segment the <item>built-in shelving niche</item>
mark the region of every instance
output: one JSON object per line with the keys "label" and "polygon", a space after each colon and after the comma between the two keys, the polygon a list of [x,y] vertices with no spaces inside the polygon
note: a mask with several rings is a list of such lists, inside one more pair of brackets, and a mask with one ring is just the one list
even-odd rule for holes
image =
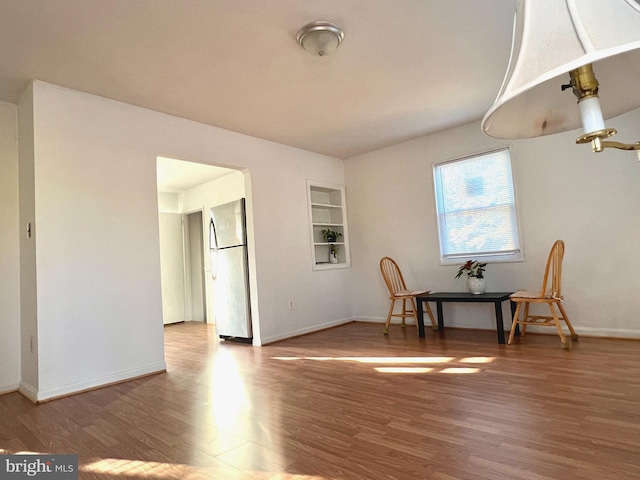
{"label": "built-in shelving niche", "polygon": [[[321,270],[350,267],[349,249],[344,186],[320,183],[308,180],[307,185],[310,229],[312,245],[312,266],[314,270]],[[343,234],[333,243],[337,250],[337,263],[330,263],[330,245],[323,236],[322,231],[329,229]]]}

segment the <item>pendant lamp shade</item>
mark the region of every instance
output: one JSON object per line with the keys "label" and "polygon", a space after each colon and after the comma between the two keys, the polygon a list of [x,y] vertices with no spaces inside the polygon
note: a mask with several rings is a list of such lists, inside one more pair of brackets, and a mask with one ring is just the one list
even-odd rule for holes
{"label": "pendant lamp shade", "polygon": [[[584,124],[584,129],[603,127],[598,119],[601,107],[602,117],[609,118],[640,107],[640,0],[517,0],[511,56],[506,75],[495,102],[482,120],[482,130],[488,135],[499,138],[529,138],[576,129]],[[593,98],[578,107],[576,98],[570,88],[563,91],[562,86],[570,83],[569,72],[591,63],[599,85]]]}

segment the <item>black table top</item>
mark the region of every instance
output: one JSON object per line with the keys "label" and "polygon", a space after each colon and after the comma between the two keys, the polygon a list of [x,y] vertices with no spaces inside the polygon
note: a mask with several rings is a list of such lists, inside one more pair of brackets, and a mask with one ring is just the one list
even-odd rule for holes
{"label": "black table top", "polygon": [[472,294],[469,292],[434,292],[417,296],[418,299],[429,301],[453,301],[486,302],[504,301],[509,299],[509,297],[513,292],[487,292],[480,294]]}

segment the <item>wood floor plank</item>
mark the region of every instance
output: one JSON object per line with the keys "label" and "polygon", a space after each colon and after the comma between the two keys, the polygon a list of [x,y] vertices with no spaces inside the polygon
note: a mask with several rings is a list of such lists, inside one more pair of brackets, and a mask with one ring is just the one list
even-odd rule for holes
{"label": "wood floor plank", "polygon": [[379,480],[614,479],[640,479],[640,341],[584,338],[569,351],[563,350],[555,336],[529,335],[512,346],[496,344],[494,332],[447,330],[444,335],[429,330],[426,338],[417,338],[415,328],[392,326],[389,336],[383,336],[380,324],[354,323],[260,347],[218,340],[212,327],[197,322],[165,326],[165,348],[167,372],[35,405],[16,392],[0,396],[0,452],[79,453],[81,479],[122,479],[329,480]]}

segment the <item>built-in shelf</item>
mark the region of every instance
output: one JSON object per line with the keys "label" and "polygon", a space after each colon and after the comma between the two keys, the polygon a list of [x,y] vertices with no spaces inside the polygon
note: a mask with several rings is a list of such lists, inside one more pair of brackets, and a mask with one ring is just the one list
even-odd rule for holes
{"label": "built-in shelf", "polygon": [[[312,254],[312,269],[317,270],[322,270],[338,268],[348,268],[350,264],[346,218],[345,191],[343,186],[337,185],[325,184],[308,180],[307,183],[309,214],[311,246]],[[334,242],[328,243],[321,232],[327,229],[343,234]],[[330,263],[330,245],[334,245],[337,251],[337,263]]]}

